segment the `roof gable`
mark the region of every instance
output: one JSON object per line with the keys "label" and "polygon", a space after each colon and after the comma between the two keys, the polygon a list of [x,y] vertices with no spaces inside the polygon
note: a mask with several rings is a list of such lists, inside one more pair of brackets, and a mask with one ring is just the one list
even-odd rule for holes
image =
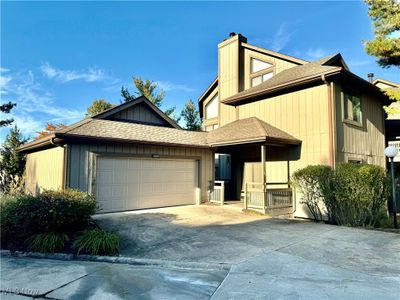
{"label": "roof gable", "polygon": [[166,115],[163,112],[144,96],[140,97],[107,110],[92,117],[94,119],[100,119],[118,121],[137,123],[151,125],[161,126],[166,127],[170,127],[180,129],[180,126]]}

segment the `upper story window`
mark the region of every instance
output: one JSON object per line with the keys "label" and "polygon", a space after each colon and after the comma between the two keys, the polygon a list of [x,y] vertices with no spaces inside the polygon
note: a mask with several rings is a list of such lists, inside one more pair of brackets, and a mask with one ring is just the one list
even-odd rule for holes
{"label": "upper story window", "polygon": [[345,91],[343,92],[344,98],[344,119],[359,123],[362,123],[361,99],[361,97],[357,94],[351,91]]}
{"label": "upper story window", "polygon": [[218,105],[219,103],[218,98],[218,94],[217,94],[206,104],[205,109],[205,117],[206,119],[210,119],[218,117]]}
{"label": "upper story window", "polygon": [[253,87],[267,80],[273,76],[273,64],[257,59],[251,57],[250,66],[250,75],[251,87]]}

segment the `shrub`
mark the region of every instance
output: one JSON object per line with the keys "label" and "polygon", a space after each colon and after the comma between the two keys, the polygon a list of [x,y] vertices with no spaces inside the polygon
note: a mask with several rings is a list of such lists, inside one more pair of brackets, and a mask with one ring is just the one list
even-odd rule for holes
{"label": "shrub", "polygon": [[327,166],[318,165],[316,166],[309,166],[305,168],[301,169],[297,171],[293,174],[293,180],[294,184],[298,187],[303,196],[301,203],[304,203],[308,208],[314,219],[315,220],[322,220],[321,203],[327,203],[325,197],[332,197],[332,185],[333,173],[331,168]]}
{"label": "shrub", "polygon": [[72,247],[76,250],[78,254],[82,252],[87,254],[96,255],[113,255],[118,254],[119,248],[119,238],[116,234],[104,231],[100,229],[90,229],[84,231],[78,236],[74,242]]}
{"label": "shrub", "polygon": [[1,201],[1,213],[0,220],[2,247],[7,246],[13,248],[17,248],[22,247],[26,240],[37,234],[53,232],[56,233],[64,233],[68,234],[85,229],[90,223],[90,216],[95,213],[96,207],[96,202],[94,198],[84,193],[74,190],[67,190],[63,191],[45,191],[41,194],[37,196],[27,195],[18,195]]}
{"label": "shrub", "polygon": [[315,220],[321,220],[322,215],[320,205],[323,203],[326,209],[328,219],[332,224],[355,226],[375,226],[380,219],[386,202],[390,194],[390,181],[384,169],[378,166],[365,164],[343,163],[338,165],[334,171],[329,167],[323,166],[309,166],[294,173],[293,177],[294,181],[303,195],[302,201],[306,204]]}
{"label": "shrub", "polygon": [[69,238],[66,234],[49,232],[50,233],[45,233],[39,234],[32,236],[29,240],[29,247],[32,251],[46,253],[53,253],[57,251],[61,251],[64,249],[65,245]]}
{"label": "shrub", "polygon": [[334,219],[337,224],[355,226],[374,226],[379,218],[380,213],[384,207],[390,194],[390,181],[384,169],[378,166],[363,164],[342,163],[338,165],[335,171],[334,188],[335,197],[332,200],[336,203],[332,204],[335,208],[334,215]]}

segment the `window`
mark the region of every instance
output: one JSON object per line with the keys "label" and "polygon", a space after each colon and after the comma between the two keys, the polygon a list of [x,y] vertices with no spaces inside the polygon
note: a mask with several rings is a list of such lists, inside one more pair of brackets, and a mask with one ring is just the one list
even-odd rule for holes
{"label": "window", "polygon": [[214,118],[218,117],[218,94],[217,94],[206,104],[205,109],[205,118],[208,119]]}
{"label": "window", "polygon": [[255,73],[268,68],[272,67],[273,65],[269,63],[253,58],[251,60],[251,73]]}
{"label": "window", "polygon": [[352,92],[348,91],[344,91],[344,118],[347,120],[353,121],[359,123],[363,122],[362,121],[361,105],[361,101],[360,96],[359,96]]}
{"label": "window", "polygon": [[269,79],[273,76],[273,72],[270,72],[254,77],[251,78],[251,87],[253,87],[260,84],[261,83]]}
{"label": "window", "polygon": [[250,65],[250,75],[251,87],[252,87],[256,86],[269,79],[273,76],[273,64],[253,58],[251,58]]}

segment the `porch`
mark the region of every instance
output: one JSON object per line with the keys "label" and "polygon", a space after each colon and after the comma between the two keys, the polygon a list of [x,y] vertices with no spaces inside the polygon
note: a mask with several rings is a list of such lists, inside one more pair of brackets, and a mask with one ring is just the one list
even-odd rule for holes
{"label": "porch", "polygon": [[214,144],[216,148],[215,169],[215,181],[209,184],[209,202],[221,205],[232,204],[236,202],[235,206],[240,206],[246,210],[253,210],[263,214],[276,215],[287,214],[293,212],[294,195],[293,188],[290,184],[290,162],[299,159],[300,153],[301,141],[257,118],[252,118],[236,121],[213,131]]}

